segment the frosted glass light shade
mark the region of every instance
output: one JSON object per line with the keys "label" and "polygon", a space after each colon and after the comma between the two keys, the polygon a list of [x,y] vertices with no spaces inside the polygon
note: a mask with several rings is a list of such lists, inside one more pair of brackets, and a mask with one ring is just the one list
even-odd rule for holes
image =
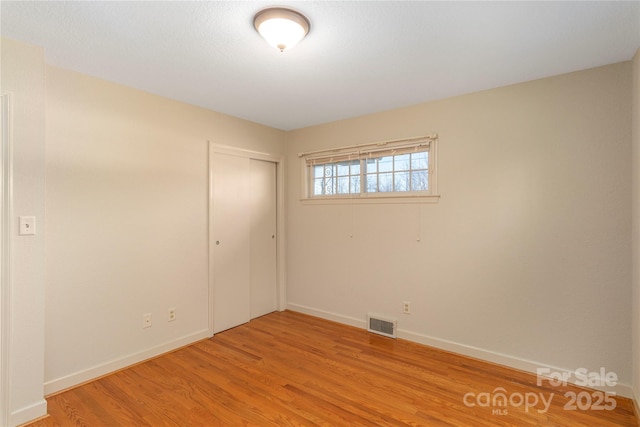
{"label": "frosted glass light shade", "polygon": [[258,32],[270,45],[283,51],[294,47],[298,42],[304,38],[309,31],[310,25],[306,17],[292,10],[283,8],[269,8],[257,13],[254,19],[254,26]]}

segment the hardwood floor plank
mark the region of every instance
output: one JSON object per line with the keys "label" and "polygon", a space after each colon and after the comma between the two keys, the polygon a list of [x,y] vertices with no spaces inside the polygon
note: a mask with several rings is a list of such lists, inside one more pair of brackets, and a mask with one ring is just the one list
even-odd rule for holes
{"label": "hardwood floor plank", "polygon": [[[537,387],[535,375],[406,341],[389,339],[358,329],[297,313],[286,311],[265,316],[187,347],[48,398],[50,417],[34,422],[30,427],[103,426],[169,427],[204,426],[446,426],[452,427],[527,426],[638,426],[630,399],[616,398],[614,410],[566,410],[567,393],[593,392],[576,386],[551,387],[548,383]],[[538,402],[530,401],[531,405],[491,403],[500,390],[510,396],[538,396]],[[540,398],[548,399],[548,409]]]}

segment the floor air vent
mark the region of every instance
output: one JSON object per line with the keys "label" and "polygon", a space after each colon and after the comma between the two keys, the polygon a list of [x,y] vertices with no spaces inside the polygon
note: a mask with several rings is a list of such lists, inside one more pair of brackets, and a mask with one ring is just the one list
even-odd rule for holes
{"label": "floor air vent", "polygon": [[367,316],[367,330],[374,333],[393,338],[397,338],[396,337],[397,320],[393,319],[386,318],[373,314],[369,313]]}

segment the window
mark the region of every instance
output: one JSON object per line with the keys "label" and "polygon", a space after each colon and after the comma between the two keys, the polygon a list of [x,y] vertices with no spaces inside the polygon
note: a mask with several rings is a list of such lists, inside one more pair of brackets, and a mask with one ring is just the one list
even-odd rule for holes
{"label": "window", "polygon": [[328,198],[361,198],[432,196],[436,195],[435,188],[435,149],[437,137],[430,136],[390,142],[363,145],[310,153],[303,153],[306,181],[306,199]]}

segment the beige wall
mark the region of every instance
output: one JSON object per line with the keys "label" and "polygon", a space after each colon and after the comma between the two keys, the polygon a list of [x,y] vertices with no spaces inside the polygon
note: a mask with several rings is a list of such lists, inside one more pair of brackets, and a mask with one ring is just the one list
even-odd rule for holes
{"label": "beige wall", "polygon": [[640,48],[633,59],[633,105],[632,109],[633,119],[632,141],[633,147],[632,161],[633,167],[633,217],[633,323],[632,327],[633,335],[633,383],[637,412],[640,416]]}
{"label": "beige wall", "polygon": [[[45,238],[46,231],[44,226],[45,212],[45,105],[44,82],[44,51],[40,48],[7,39],[1,39],[1,91],[11,95],[11,121],[13,161],[13,215],[11,219],[12,259],[12,274],[10,322],[10,390],[9,425],[17,425],[39,416],[46,414],[46,402],[43,398],[44,334]],[[17,236],[18,216],[36,216],[36,236]]]}
{"label": "beige wall", "polygon": [[[66,70],[47,66],[47,165],[47,227],[46,352],[45,391],[50,393],[208,335],[208,175],[207,140],[246,149],[279,154],[285,153],[283,132]],[[153,327],[142,330],[143,313],[153,313]],[[167,323],[167,309],[177,308],[177,321]]]}
{"label": "beige wall", "polygon": [[[398,318],[399,336],[530,370],[540,366],[597,371],[602,367],[617,373],[624,386],[617,390],[629,394],[631,379],[631,280],[630,239],[631,63],[626,62],[295,131],[288,133],[288,299],[290,308],[361,326],[368,311]],[[367,204],[319,205],[300,203],[301,167],[297,152],[421,135],[439,133],[439,189],[442,197],[438,204]],[[402,314],[402,301],[411,301],[412,314]]]}

